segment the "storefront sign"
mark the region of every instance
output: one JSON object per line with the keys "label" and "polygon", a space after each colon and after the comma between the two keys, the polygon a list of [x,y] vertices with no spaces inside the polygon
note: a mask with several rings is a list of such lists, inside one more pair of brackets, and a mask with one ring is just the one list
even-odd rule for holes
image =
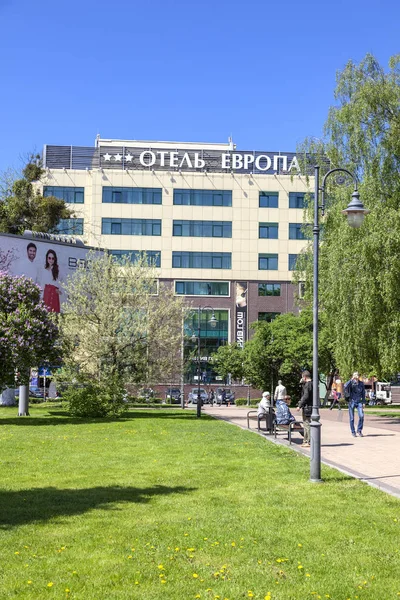
{"label": "storefront sign", "polygon": [[236,304],[235,327],[235,341],[242,349],[247,338],[247,300],[248,282],[237,281],[236,284]]}

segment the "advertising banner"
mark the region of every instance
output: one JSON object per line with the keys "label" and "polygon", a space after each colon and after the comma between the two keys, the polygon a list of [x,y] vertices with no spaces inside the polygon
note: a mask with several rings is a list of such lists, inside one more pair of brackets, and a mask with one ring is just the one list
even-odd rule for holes
{"label": "advertising banner", "polygon": [[41,289],[41,296],[49,311],[59,313],[62,309],[62,304],[66,301],[65,284],[68,276],[74,273],[79,266],[85,264],[87,254],[92,248],[85,246],[81,241],[65,242],[54,239],[45,239],[45,234],[33,234],[21,236],[6,234],[0,234],[0,248],[2,257],[5,258],[5,270],[12,275],[18,276],[23,275],[33,280]]}
{"label": "advertising banner", "polygon": [[235,293],[236,301],[235,328],[235,340],[238,345],[243,349],[244,343],[247,339],[247,302],[248,282],[238,281],[236,283],[236,295]]}

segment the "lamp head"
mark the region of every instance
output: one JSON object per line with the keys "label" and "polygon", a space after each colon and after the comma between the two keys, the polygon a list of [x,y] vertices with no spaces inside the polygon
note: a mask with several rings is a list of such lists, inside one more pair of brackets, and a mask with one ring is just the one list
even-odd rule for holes
{"label": "lamp head", "polygon": [[365,215],[369,213],[370,211],[364,207],[363,203],[361,202],[360,197],[358,190],[355,190],[352,195],[352,199],[346,209],[341,212],[347,216],[349,226],[355,228],[359,228],[362,224],[364,220]]}
{"label": "lamp head", "polygon": [[215,329],[217,324],[217,320],[215,316],[215,314],[213,311],[211,318],[209,322],[212,328]]}

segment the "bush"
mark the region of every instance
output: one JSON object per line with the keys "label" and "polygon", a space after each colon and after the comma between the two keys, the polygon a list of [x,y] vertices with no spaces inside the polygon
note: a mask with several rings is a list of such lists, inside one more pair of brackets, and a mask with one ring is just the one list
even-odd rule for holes
{"label": "bush", "polygon": [[124,410],[124,389],[120,386],[111,384],[108,386],[91,383],[81,387],[76,387],[70,386],[64,394],[63,399],[67,400],[69,404],[69,411],[71,415],[79,417],[97,417],[118,416]]}
{"label": "bush", "polygon": [[[237,398],[235,401],[235,405],[238,406],[243,406],[247,405],[248,401],[247,398]],[[250,406],[252,407],[256,407],[260,401],[258,398],[256,399],[250,399]]]}
{"label": "bush", "polygon": [[247,405],[247,399],[245,398],[236,398],[235,401],[235,405],[238,406],[242,406]]}

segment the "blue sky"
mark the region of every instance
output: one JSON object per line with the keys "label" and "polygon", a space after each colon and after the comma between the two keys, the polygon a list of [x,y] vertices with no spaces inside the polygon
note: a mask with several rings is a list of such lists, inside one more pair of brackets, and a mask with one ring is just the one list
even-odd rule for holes
{"label": "blue sky", "polygon": [[307,136],[320,137],[329,106],[334,103],[335,75],[350,58],[358,62],[370,51],[386,67],[390,56],[400,51],[400,2],[396,0],[338,0],[333,3],[312,0],[277,2],[266,0],[201,0],[197,1],[169,0],[146,2],[135,0],[51,0],[0,0],[1,118],[0,171],[10,166],[20,167],[20,156],[49,144],[93,145],[97,133],[106,138],[225,142],[230,134],[241,150],[294,151],[297,143]]}

